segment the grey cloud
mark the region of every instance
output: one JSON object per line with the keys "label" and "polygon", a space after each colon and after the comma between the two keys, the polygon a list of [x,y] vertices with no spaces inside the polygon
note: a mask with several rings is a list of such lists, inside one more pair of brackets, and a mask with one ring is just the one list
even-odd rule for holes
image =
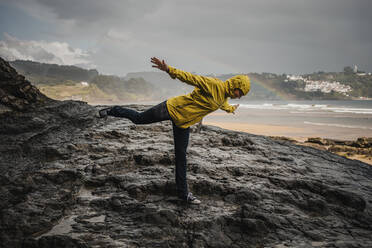
{"label": "grey cloud", "polygon": [[125,25],[134,19],[141,18],[147,13],[153,11],[161,1],[149,1],[121,0],[120,1],[114,0],[81,0],[77,1],[73,0],[35,0],[38,4],[48,7],[59,19],[72,20],[76,21],[79,25],[95,25],[101,23],[107,23]]}
{"label": "grey cloud", "polygon": [[0,42],[0,56],[1,56],[8,60],[15,60],[17,59],[30,60],[47,63],[66,64],[77,64],[84,65],[87,67],[93,67],[93,65],[89,59],[89,55],[85,53],[79,49],[75,49],[71,47],[65,43],[54,42],[36,41],[24,41],[5,33],[5,39]]}
{"label": "grey cloud", "polygon": [[134,70],[147,70],[149,65],[146,59],[151,56],[163,56],[183,68],[206,73],[261,71],[284,72],[310,72],[316,70],[342,70],[343,66],[355,63],[365,70],[372,70],[372,63],[369,59],[372,55],[372,34],[369,30],[372,23],[370,12],[372,8],[372,1],[366,0],[264,0],[233,0],[206,0],[202,1],[188,0],[137,1],[133,0],[117,1],[84,0],[80,1],[64,0],[53,1],[43,0],[15,0],[23,3],[48,9],[54,16],[53,21],[59,25],[55,32],[55,37],[66,39],[93,40],[95,45],[90,48],[94,52],[92,56],[102,71],[122,73]]}
{"label": "grey cloud", "polygon": [[32,60],[45,62],[50,61],[55,61],[61,64],[61,61],[53,54],[47,51],[40,46],[31,42],[24,42],[17,39],[5,33],[5,40],[0,41],[0,55],[4,57],[9,60],[22,59],[28,59]]}

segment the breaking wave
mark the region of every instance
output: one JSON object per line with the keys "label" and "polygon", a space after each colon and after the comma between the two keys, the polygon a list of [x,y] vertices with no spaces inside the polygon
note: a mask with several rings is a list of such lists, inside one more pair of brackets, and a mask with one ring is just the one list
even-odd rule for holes
{"label": "breaking wave", "polygon": [[[301,111],[297,113],[308,112],[313,112],[317,111],[342,113],[367,114],[371,114],[372,116],[372,108],[366,108],[344,107],[336,107],[323,104],[296,104],[292,103],[284,104],[280,104],[264,103],[262,104],[240,104],[240,107],[250,109],[255,109],[278,110],[284,110]],[[297,112],[292,112],[295,113]]]}
{"label": "breaking wave", "polygon": [[338,127],[345,128],[362,129],[372,130],[372,127],[359,126],[353,125],[347,125],[332,123],[321,123],[305,121],[304,120],[304,124],[320,126]]}

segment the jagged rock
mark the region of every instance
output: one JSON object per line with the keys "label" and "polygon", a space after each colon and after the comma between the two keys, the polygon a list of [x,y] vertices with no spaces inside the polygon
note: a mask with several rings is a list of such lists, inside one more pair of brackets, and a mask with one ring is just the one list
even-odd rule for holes
{"label": "jagged rock", "polygon": [[24,111],[29,108],[34,107],[45,103],[52,100],[44,95],[35,87],[21,75],[18,74],[15,69],[10,66],[9,63],[4,60],[0,57],[0,104],[4,105],[11,108],[15,110]]}
{"label": "jagged rock", "polygon": [[356,147],[365,148],[371,148],[372,146],[372,138],[362,137],[360,138],[358,138],[355,143],[352,144]]}
{"label": "jagged rock", "polygon": [[318,144],[323,145],[323,146],[330,145],[329,141],[326,139],[324,139],[319,137],[315,137],[313,138],[308,138],[306,142]]}
{"label": "jagged rock", "polygon": [[357,154],[359,153],[359,149],[355,147],[342,145],[334,145],[330,146],[327,150],[331,152],[337,153],[344,152],[351,154]]}
{"label": "jagged rock", "polygon": [[80,241],[67,236],[57,235],[53,235],[55,236],[48,236],[42,237],[38,240],[27,240],[23,243],[23,247],[34,248],[49,248],[51,247],[56,248],[88,248],[88,247],[85,243],[85,242]]}
{"label": "jagged rock", "polygon": [[[298,142],[294,140],[290,141],[295,144],[309,146],[313,147],[317,149],[324,150],[343,156],[347,156],[348,158],[363,159],[366,163],[372,164],[371,162],[369,162],[372,158],[372,138],[362,137],[354,141],[344,140],[325,139],[317,137],[318,138],[309,138],[304,143]],[[273,137],[274,139],[282,141],[288,141],[288,139],[281,137]],[[357,156],[362,155],[364,156]]]}

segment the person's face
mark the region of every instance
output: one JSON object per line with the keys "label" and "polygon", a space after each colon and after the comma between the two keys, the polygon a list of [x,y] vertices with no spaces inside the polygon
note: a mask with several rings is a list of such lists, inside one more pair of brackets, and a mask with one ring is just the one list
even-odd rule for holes
{"label": "person's face", "polygon": [[239,98],[240,99],[243,95],[243,93],[241,89],[235,88],[233,92],[234,96],[233,99]]}

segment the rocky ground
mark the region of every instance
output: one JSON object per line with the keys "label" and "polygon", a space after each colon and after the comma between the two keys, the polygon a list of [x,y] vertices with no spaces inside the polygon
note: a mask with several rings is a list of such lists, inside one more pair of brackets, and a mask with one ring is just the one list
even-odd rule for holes
{"label": "rocky ground", "polygon": [[[372,166],[309,147],[298,146],[286,141],[276,141],[266,137],[225,130],[210,126],[203,126],[200,133],[192,133],[188,153],[188,178],[191,190],[203,203],[199,206],[188,206],[178,201],[175,195],[173,142],[170,122],[165,122],[151,125],[135,126],[127,120],[109,117],[106,121],[93,118],[96,110],[85,103],[67,101],[54,103],[30,113],[5,112],[0,116],[1,134],[1,222],[0,239],[4,247],[312,247],[372,247],[372,235]],[[130,106],[141,110],[145,106]]]}
{"label": "rocky ground", "polygon": [[[310,147],[300,146],[281,140],[207,126],[202,127],[200,133],[192,132],[188,152],[188,178],[190,189],[203,203],[198,206],[189,206],[177,200],[175,192],[173,142],[170,122],[137,126],[124,119],[110,117],[106,120],[94,118],[98,109],[82,102],[70,101],[46,101],[36,106],[28,101],[28,94],[15,96],[20,99],[15,106],[8,95],[17,84],[5,83],[11,86],[3,90],[0,113],[0,247],[24,247],[38,248],[51,247],[269,247],[372,247],[372,167],[364,163]],[[147,106],[128,106],[141,110]]]}

